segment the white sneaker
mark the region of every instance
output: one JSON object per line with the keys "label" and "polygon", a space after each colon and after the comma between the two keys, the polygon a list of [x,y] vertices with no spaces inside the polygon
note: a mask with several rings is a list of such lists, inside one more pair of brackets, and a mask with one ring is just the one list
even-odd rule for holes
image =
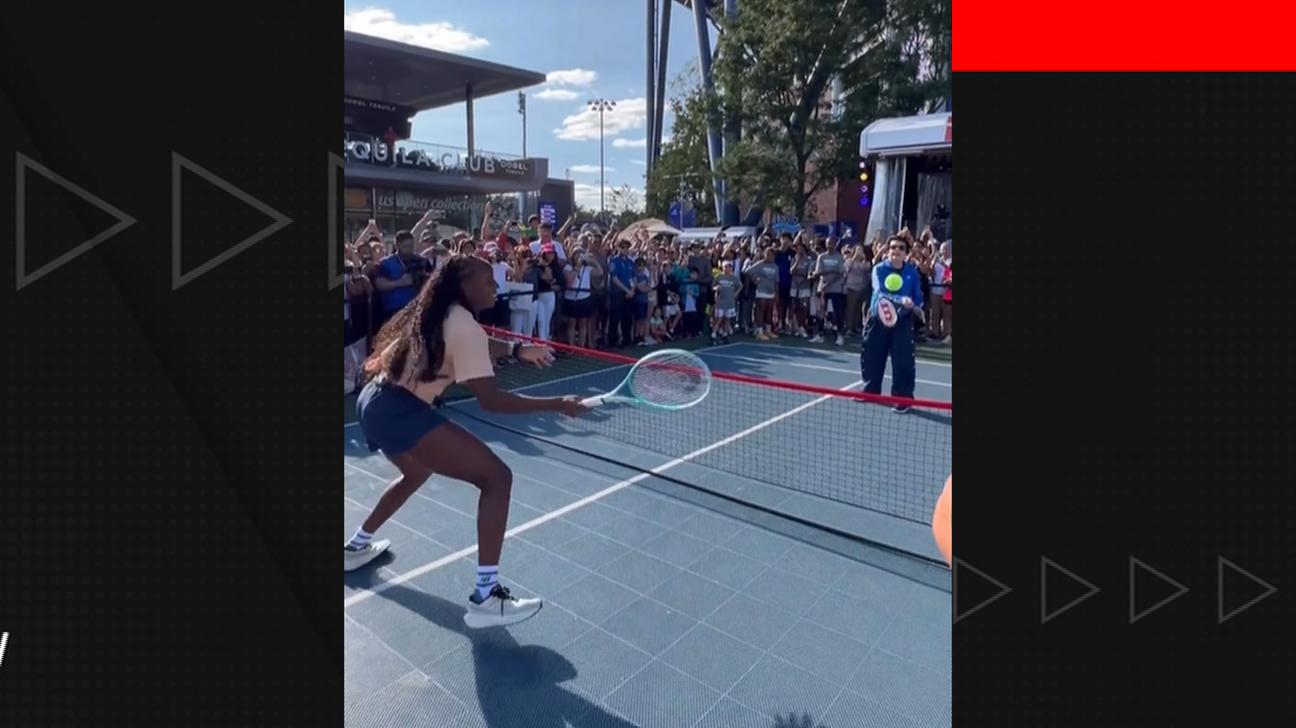
{"label": "white sneaker", "polygon": [[344,548],[344,572],[350,572],[356,570],[368,564],[387,550],[391,544],[390,540],[373,541],[359,549]]}
{"label": "white sneaker", "polygon": [[803,338],[807,337],[807,333],[804,327],[799,327],[796,332],[796,335]]}
{"label": "white sneaker", "polygon": [[520,599],[512,596],[506,588],[497,584],[487,598],[479,604],[470,597],[467,612],[464,616],[464,622],[470,628],[475,629],[516,624],[530,618],[541,610],[543,603],[540,599]]}
{"label": "white sneaker", "polygon": [[815,335],[809,339],[809,343],[824,343],[823,337],[819,335]]}
{"label": "white sneaker", "polygon": [[653,337],[649,336],[645,338],[643,343],[646,345],[654,345],[658,343]]}
{"label": "white sneaker", "polygon": [[836,346],[840,347],[844,345],[844,336],[840,334],[836,338]]}
{"label": "white sneaker", "polygon": [[952,343],[952,336],[948,336],[943,339],[941,343],[945,344],[946,345],[951,345]]}

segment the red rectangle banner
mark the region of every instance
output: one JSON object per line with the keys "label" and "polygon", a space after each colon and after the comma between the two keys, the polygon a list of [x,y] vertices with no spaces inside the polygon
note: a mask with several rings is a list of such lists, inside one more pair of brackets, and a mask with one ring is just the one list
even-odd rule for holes
{"label": "red rectangle banner", "polygon": [[1296,71],[1296,44],[1290,39],[1296,23],[1296,0],[1242,0],[1230,3],[1194,3],[1166,0],[1088,0],[1084,2],[1042,2],[1038,0],[965,0],[953,3],[953,70],[959,71]]}

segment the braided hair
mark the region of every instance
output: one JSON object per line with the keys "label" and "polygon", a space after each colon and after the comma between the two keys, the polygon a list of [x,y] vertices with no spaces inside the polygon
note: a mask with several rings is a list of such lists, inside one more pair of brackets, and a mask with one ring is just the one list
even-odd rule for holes
{"label": "braided hair", "polygon": [[421,290],[418,296],[388,321],[379,331],[374,342],[374,353],[365,364],[365,372],[371,378],[383,372],[392,380],[400,380],[411,360],[422,368],[417,375],[417,381],[429,382],[439,378],[445,352],[443,325],[451,307],[457,303],[472,311],[472,305],[463,290],[463,281],[476,269],[489,267],[486,262],[474,256],[460,256],[452,259],[438,270]]}

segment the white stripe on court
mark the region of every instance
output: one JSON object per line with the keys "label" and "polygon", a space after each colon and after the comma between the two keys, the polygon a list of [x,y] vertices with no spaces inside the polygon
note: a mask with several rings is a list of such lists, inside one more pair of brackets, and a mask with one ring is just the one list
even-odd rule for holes
{"label": "white stripe on court", "polygon": [[2,666],[9,639],[9,632],[2,632],[0,635],[0,664]]}
{"label": "white stripe on court", "polygon": [[[790,362],[779,360],[766,360],[728,354],[711,354],[704,351],[704,355],[712,357],[738,360],[774,366],[785,366],[810,369],[853,374],[858,374],[858,369],[848,369]],[[946,387],[951,387],[952,383],[921,379],[915,379],[917,383]],[[892,379],[891,375],[887,374],[883,378]]]}
{"label": "white stripe on court", "polygon": [[[729,444],[770,426],[830,399],[834,395],[824,395],[716,442],[614,484],[600,491],[506,531],[505,538],[518,535],[626,488],[653,476],[667,471],[711,451]],[[479,548],[475,545],[450,554],[401,574],[395,578],[357,592],[344,600],[344,609],[352,607],[386,590],[443,567],[476,552]],[[843,392],[862,386],[862,380],[838,389]]]}

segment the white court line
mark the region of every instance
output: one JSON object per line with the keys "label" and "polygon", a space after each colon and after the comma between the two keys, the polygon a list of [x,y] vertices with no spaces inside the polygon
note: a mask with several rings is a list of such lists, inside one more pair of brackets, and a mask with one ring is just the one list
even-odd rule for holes
{"label": "white court line", "polygon": [[[767,364],[773,366],[785,366],[819,370],[852,374],[858,374],[858,370],[840,368],[790,362],[779,360],[766,360],[727,354],[709,354],[714,357],[740,360],[760,364]],[[951,387],[952,383],[921,379],[915,379],[917,383],[946,387]],[[891,375],[883,375],[887,379],[892,379]]]}
{"label": "white court line", "polygon": [[[674,468],[706,453],[731,443],[795,415],[830,398],[834,395],[824,395],[716,442],[614,484],[605,489],[506,531],[505,538],[518,535],[626,488],[653,476]],[[380,583],[370,588],[355,593],[344,601],[344,609],[352,607],[386,590],[431,572],[472,554],[478,550],[477,546],[471,546],[401,574],[394,579]],[[838,389],[846,392],[862,385],[862,380]]]}

